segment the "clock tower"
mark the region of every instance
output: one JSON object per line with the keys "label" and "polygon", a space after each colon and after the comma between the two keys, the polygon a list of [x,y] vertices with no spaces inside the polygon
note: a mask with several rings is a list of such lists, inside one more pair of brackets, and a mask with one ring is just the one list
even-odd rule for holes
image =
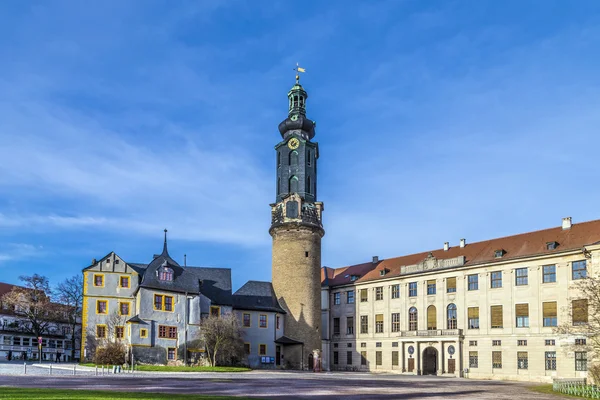
{"label": "clock tower", "polygon": [[311,141],[315,135],[315,122],[306,117],[306,107],[307,93],[300,84],[297,75],[296,83],[288,93],[289,106],[287,118],[278,125],[282,140],[275,146],[277,175],[276,188],[276,202],[271,205],[271,226],[269,232],[273,239],[272,256],[272,282],[275,293],[281,305],[287,313],[285,317],[284,333],[288,340],[283,342],[284,366],[293,368],[312,369],[309,363],[313,358],[313,350],[321,350],[321,239],[325,233],[322,224],[323,203],[317,201],[317,161],[319,157],[318,144]]}

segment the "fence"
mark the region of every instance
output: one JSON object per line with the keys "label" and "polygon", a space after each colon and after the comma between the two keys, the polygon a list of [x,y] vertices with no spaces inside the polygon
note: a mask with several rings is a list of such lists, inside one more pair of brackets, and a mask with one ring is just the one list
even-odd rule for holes
{"label": "fence", "polygon": [[560,393],[565,394],[577,396],[585,398],[600,399],[600,387],[595,385],[588,385],[585,380],[580,380],[578,381],[554,381],[553,386],[553,390]]}

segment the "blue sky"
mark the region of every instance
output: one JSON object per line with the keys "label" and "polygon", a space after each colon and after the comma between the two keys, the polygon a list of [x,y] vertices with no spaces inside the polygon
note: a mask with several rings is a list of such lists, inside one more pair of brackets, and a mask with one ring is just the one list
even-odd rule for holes
{"label": "blue sky", "polygon": [[185,252],[190,265],[232,268],[234,290],[250,279],[270,280],[270,204],[275,198],[274,145],[281,139],[276,128],[287,112],[286,94],[293,83],[293,67],[297,61],[308,70],[301,80],[309,94],[308,115],[318,122],[316,139],[320,144],[319,197],[325,203],[323,265],[335,267],[438,248],[446,241],[455,246],[461,237],[471,242],[555,226],[567,215],[577,222],[600,218],[598,172],[600,109],[600,3],[593,1],[302,1],[95,1],[2,1],[0,11],[0,281],[17,283],[19,274],[42,273],[56,283],[113,250],[129,262],[148,262],[162,247],[162,229],[169,228],[171,255],[181,262]]}

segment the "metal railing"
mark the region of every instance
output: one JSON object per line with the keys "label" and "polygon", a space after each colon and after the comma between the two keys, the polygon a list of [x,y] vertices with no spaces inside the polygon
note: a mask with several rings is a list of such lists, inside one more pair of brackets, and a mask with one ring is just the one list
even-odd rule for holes
{"label": "metal railing", "polygon": [[445,336],[462,336],[462,329],[437,329],[433,330],[426,330],[406,331],[402,331],[400,334],[401,337],[422,337]]}
{"label": "metal railing", "polygon": [[596,399],[600,399],[600,387],[593,385],[588,385],[585,380],[555,380],[553,383],[553,390],[560,393],[570,395],[586,398]]}

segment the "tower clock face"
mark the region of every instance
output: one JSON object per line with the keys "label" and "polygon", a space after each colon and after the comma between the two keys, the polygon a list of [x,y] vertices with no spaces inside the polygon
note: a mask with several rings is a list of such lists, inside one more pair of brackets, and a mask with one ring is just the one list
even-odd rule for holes
{"label": "tower clock face", "polygon": [[298,139],[297,138],[293,138],[288,141],[288,147],[293,150],[297,149],[298,148],[300,143]]}

